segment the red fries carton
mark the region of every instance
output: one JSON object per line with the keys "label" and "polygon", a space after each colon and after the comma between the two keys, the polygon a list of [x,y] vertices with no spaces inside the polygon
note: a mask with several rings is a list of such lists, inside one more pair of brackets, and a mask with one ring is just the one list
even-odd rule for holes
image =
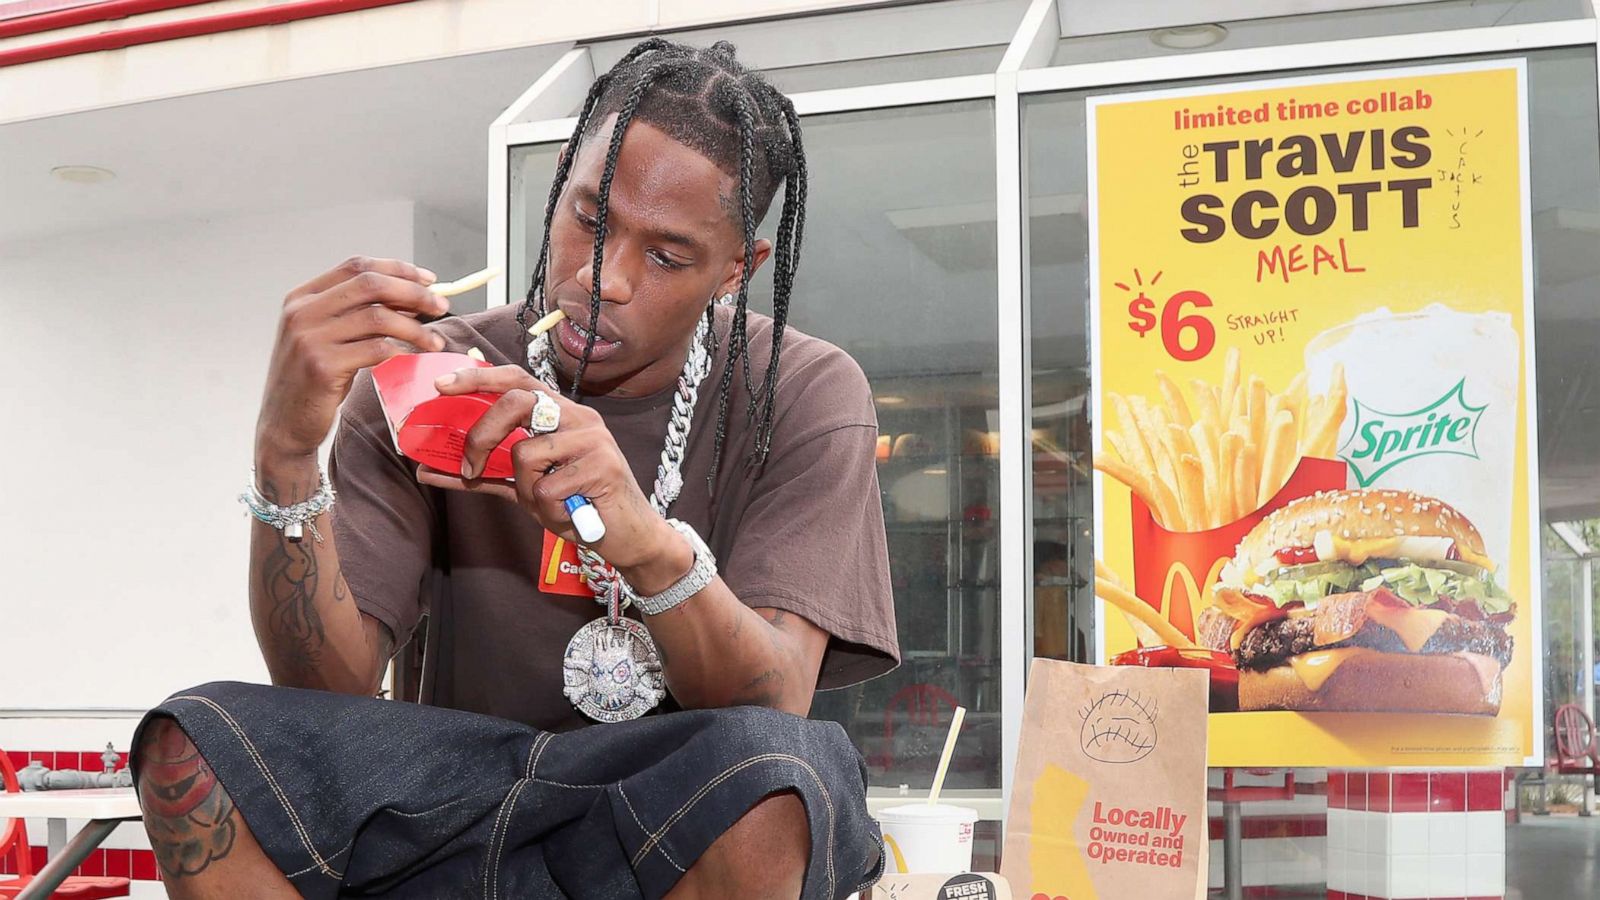
{"label": "red fries carton", "polygon": [[1216,581],[1223,565],[1232,557],[1240,540],[1264,517],[1295,500],[1320,491],[1344,489],[1346,482],[1346,464],[1341,460],[1302,457],[1285,485],[1264,505],[1244,517],[1214,529],[1195,532],[1173,532],[1158,524],[1146,504],[1132,491],[1132,545],[1134,564],[1134,593],[1191,639],[1195,638],[1194,622],[1200,610],[1209,604],[1207,592]]}
{"label": "red fries carton", "polygon": [[[409,459],[441,471],[455,473],[460,471],[467,433],[501,395],[485,392],[448,396],[439,394],[434,385],[437,378],[464,368],[490,368],[491,364],[460,353],[437,352],[401,355],[384,362],[373,369],[375,387],[396,449]],[[509,479],[514,475],[510,447],[531,435],[526,428],[517,428],[490,452],[481,478]]]}

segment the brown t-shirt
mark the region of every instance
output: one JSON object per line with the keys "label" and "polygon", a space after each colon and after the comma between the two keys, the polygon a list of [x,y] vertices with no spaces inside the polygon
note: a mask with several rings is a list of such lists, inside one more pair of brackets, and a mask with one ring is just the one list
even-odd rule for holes
{"label": "brown t-shirt", "polygon": [[[714,496],[708,485],[717,414],[717,386],[724,366],[731,309],[719,307],[716,325],[721,349],[700,392],[682,471],[684,488],[668,514],[693,526],[711,548],[725,584],[748,606],[784,608],[817,624],[832,635],[822,665],[819,688],[838,688],[879,675],[895,667],[898,651],[881,504],[875,467],[876,417],[867,381],[858,365],[842,350],[789,328],[784,336],[770,455],[759,475],[748,462],[753,433],[746,414],[749,396],[738,372],[731,388],[723,461]],[[522,508],[498,498],[424,487],[415,481],[416,465],[395,451],[369,375],[363,371],[342,411],[330,468],[338,497],[334,527],[344,577],[361,610],[383,622],[403,645],[425,612],[430,618],[423,702],[514,719],[545,730],[567,730],[589,723],[562,695],[562,652],[577,629],[604,613],[592,597],[544,593],[538,585],[544,531]],[[652,490],[670,411],[671,387],[654,396],[628,399],[588,398],[583,401],[601,413],[645,492]],[[436,323],[451,352],[478,348],[491,364],[525,364],[513,305]],[[772,320],[752,313],[747,322],[754,379],[758,381],[771,351]]]}

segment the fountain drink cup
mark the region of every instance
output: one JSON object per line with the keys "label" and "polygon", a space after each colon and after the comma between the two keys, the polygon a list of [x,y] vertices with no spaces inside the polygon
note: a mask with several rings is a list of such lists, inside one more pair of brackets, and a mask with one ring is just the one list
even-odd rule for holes
{"label": "fountain drink cup", "polygon": [[1382,308],[1320,333],[1305,348],[1309,390],[1314,394],[1328,390],[1335,365],[1342,364],[1349,389],[1349,405],[1337,452],[1348,465],[1349,487],[1404,489],[1443,500],[1461,512],[1482,532],[1489,558],[1502,568],[1509,559],[1519,388],[1520,341],[1506,313],[1466,313],[1436,303],[1419,311],[1396,314]]}
{"label": "fountain drink cup", "polygon": [[914,803],[881,810],[876,817],[883,831],[886,857],[885,873],[963,873],[971,870],[974,824],[978,818],[977,810],[945,804]]}

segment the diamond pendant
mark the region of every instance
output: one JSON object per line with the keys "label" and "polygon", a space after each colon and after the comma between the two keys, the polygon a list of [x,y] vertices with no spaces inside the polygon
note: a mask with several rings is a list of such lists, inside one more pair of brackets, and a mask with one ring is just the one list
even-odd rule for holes
{"label": "diamond pendant", "polygon": [[563,665],[564,693],[577,709],[590,718],[600,722],[614,723],[638,718],[660,703],[666,692],[659,654],[646,628],[633,619],[603,617],[590,622],[578,630],[566,648]]}

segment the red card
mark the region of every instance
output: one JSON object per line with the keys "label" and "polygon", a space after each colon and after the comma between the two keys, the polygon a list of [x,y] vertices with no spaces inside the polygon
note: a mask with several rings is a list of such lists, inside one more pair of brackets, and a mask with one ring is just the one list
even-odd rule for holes
{"label": "red card", "polygon": [[540,567],[535,574],[537,585],[544,592],[558,594],[591,597],[593,593],[583,575],[576,545],[545,530]]}
{"label": "red card", "polygon": [[[438,353],[405,354],[388,360],[373,369],[374,382],[396,449],[408,458],[445,472],[459,472],[467,432],[501,395],[489,393],[443,396],[433,387],[436,378],[463,368],[489,368],[491,364],[460,353]],[[507,479],[514,475],[509,448],[531,434],[524,428],[516,428],[490,454],[481,477]]]}

